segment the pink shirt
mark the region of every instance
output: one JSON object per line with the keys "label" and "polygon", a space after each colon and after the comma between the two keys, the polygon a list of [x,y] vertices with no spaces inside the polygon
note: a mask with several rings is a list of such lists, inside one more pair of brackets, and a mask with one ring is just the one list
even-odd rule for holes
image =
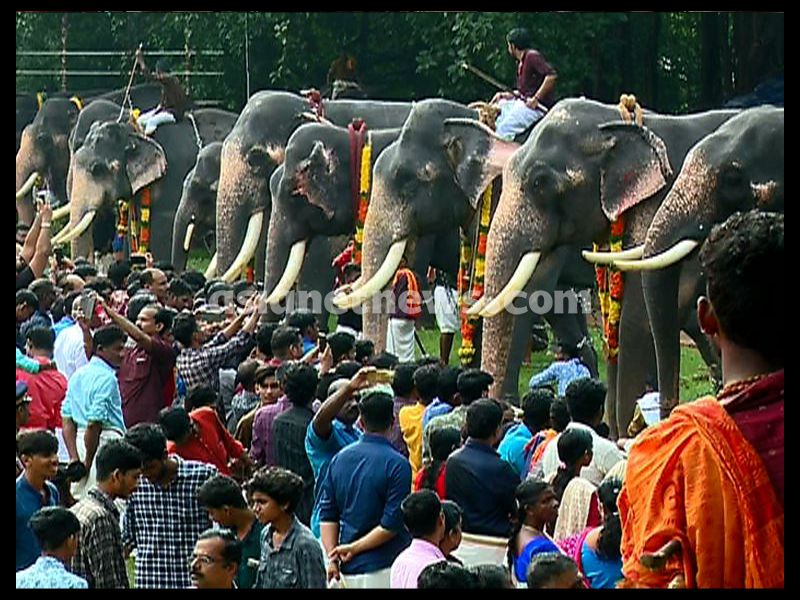
{"label": "pink shirt", "polygon": [[416,589],[419,575],[428,565],[446,560],[439,547],[425,540],[414,538],[410,546],[397,556],[391,568],[390,585],[391,589]]}

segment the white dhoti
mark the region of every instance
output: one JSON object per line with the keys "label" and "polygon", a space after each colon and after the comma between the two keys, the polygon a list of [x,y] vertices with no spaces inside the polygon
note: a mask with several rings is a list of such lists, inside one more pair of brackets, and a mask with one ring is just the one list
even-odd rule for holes
{"label": "white dhoti", "polygon": [[[71,485],[71,494],[75,500],[80,500],[88,490],[96,484],[96,465],[94,460],[88,475],[83,479]],[[97,451],[106,443],[111,440],[122,438],[124,434],[120,431],[115,429],[105,429],[101,431]],[[84,460],[86,455],[86,450],[84,440],[86,429],[80,427],[77,431],[76,445],[80,460]]]}
{"label": "white dhoti", "polygon": [[412,362],[416,359],[414,342],[415,321],[410,319],[402,319],[390,318],[388,323],[387,332],[387,344],[386,351],[397,356],[400,362]]}
{"label": "white dhoti", "polygon": [[545,116],[545,112],[538,108],[533,110],[529,109],[523,100],[516,99],[511,100],[503,100],[498,103],[501,112],[496,121],[496,131],[497,135],[509,141],[513,141],[516,136],[525,132],[533,125]]}
{"label": "white dhoti", "polygon": [[437,326],[441,333],[446,334],[453,334],[460,330],[460,323],[458,305],[456,298],[456,293],[453,289],[443,286],[436,286],[434,290],[434,309]]}
{"label": "white dhoti", "polygon": [[149,136],[153,134],[160,125],[167,123],[175,123],[177,118],[170,112],[158,107],[150,111],[144,113],[139,117],[137,121],[140,127],[143,128],[145,134]]}

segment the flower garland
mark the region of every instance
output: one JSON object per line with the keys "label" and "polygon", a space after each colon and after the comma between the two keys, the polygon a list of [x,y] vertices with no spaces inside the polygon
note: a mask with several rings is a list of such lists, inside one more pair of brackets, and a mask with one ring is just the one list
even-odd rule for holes
{"label": "flower garland", "polygon": [[[493,186],[491,183],[483,194],[479,224],[477,249],[473,258],[468,238],[462,238],[461,247],[461,258],[458,282],[458,289],[461,302],[461,325],[462,343],[458,353],[462,366],[469,366],[475,357],[474,336],[480,317],[466,315],[471,303],[466,302],[467,293],[474,302],[478,300],[484,295],[484,279],[485,275],[487,242],[491,216]],[[468,290],[470,283],[470,267],[472,267],[472,289]]]}
{"label": "flower garland", "polygon": [[129,230],[129,202],[126,200],[119,200],[118,203],[117,234],[114,239],[112,245],[112,250],[115,252],[121,252],[124,248],[124,242]]}
{"label": "flower garland", "polygon": [[359,191],[360,195],[356,226],[353,260],[355,264],[361,265],[364,236],[364,227],[367,215],[370,199],[371,177],[371,168],[372,146],[371,136],[369,134],[362,151],[360,181],[360,187]]}
{"label": "flower garland", "polygon": [[150,239],[151,195],[150,187],[145,187],[141,193],[141,207],[139,239],[139,252],[144,253],[148,252]]}
{"label": "flower garland", "polygon": [[[617,364],[619,352],[619,327],[624,286],[623,273],[611,265],[597,265],[596,272],[599,300],[604,329],[604,337],[608,362],[612,364]],[[623,248],[624,224],[624,219],[620,216],[611,226],[609,245],[610,252],[621,252]],[[593,250],[598,251],[599,247],[596,243]]]}

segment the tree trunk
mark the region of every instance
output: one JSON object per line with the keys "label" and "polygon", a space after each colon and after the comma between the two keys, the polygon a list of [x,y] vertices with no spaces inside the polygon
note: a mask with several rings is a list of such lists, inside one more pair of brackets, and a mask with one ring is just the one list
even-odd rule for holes
{"label": "tree trunk", "polygon": [[720,73],[721,68],[720,53],[720,13],[707,12],[701,14],[701,91],[700,96],[701,108],[707,109],[719,106],[722,98],[721,78]]}

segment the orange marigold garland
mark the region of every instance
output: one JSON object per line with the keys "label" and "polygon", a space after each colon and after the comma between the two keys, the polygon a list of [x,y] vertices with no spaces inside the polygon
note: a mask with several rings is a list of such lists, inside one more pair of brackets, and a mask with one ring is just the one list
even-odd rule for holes
{"label": "orange marigold garland", "polygon": [[[596,273],[599,301],[603,323],[607,357],[610,364],[617,364],[619,351],[619,326],[622,300],[624,291],[624,281],[622,272],[617,269],[612,265],[597,265]],[[623,249],[624,219],[620,217],[612,224],[609,245],[610,252],[621,252]],[[597,252],[600,248],[596,243],[594,248]]]}
{"label": "orange marigold garland", "polygon": [[[459,287],[459,296],[461,300],[461,329],[462,341],[459,356],[462,365],[467,366],[471,364],[476,353],[474,345],[474,337],[479,318],[478,316],[468,316],[466,313],[472,303],[466,302],[467,294],[474,301],[480,300],[484,293],[484,280],[485,274],[487,241],[491,218],[491,212],[493,187],[491,183],[483,195],[479,222],[477,248],[473,258],[468,238],[462,238],[461,251],[461,261],[458,281]],[[472,274],[472,287],[470,291],[470,270]]]}
{"label": "orange marigold garland", "polygon": [[353,260],[354,263],[360,265],[362,260],[362,254],[364,235],[364,226],[366,219],[369,205],[371,182],[371,166],[372,146],[371,135],[368,134],[366,143],[363,148],[362,152],[360,182],[360,196],[356,227]]}
{"label": "orange marigold garland", "polygon": [[149,252],[151,212],[151,192],[150,187],[145,187],[141,192],[141,208],[139,238],[139,252],[144,253]]}

